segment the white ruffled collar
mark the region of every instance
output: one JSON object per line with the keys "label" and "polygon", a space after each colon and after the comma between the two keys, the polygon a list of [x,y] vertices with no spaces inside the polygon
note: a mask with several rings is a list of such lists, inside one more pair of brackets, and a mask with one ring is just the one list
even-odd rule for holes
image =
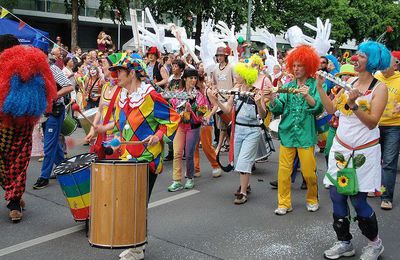
{"label": "white ruffled collar", "polygon": [[137,90],[137,91],[130,94],[129,94],[127,89],[123,88],[120,95],[119,104],[120,108],[124,108],[128,102],[129,100],[129,106],[132,108],[138,107],[144,102],[144,98],[152,91],[154,90],[154,89],[151,84],[147,84],[143,82],[142,82],[140,86]]}

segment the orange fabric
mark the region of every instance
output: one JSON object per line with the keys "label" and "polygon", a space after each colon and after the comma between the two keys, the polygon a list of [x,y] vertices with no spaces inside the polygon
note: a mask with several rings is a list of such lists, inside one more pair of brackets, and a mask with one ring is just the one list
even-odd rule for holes
{"label": "orange fabric", "polygon": [[355,151],[365,149],[373,146],[379,144],[379,138],[371,141],[363,145],[355,147],[354,148],[350,146],[345,143],[336,135],[336,138],[339,143],[344,147],[349,150]]}
{"label": "orange fabric", "polygon": [[[219,165],[216,160],[216,156],[215,151],[212,145],[212,130],[213,130],[212,126],[202,126],[201,130],[200,131],[200,140],[202,144],[202,148],[210,164],[213,169],[218,168],[220,168]],[[199,144],[197,144],[194,156],[195,170],[195,172],[200,172],[200,159],[199,148]]]}

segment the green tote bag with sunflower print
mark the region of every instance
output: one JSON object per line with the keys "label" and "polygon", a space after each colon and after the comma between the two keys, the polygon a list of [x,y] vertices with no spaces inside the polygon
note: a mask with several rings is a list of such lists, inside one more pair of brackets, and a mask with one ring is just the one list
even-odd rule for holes
{"label": "green tote bag with sunflower print", "polygon": [[[337,174],[337,180],[336,180],[328,173],[326,173],[327,178],[335,185],[339,194],[352,196],[350,195],[356,195],[359,191],[358,181],[356,171],[356,167],[354,157],[353,159],[354,154],[352,154],[346,163],[344,168],[338,171]],[[350,167],[349,168],[350,161],[352,166]]]}

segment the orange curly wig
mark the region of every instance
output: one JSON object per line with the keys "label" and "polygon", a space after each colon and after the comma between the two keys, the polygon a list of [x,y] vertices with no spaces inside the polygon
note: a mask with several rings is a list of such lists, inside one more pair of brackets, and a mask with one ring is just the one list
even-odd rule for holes
{"label": "orange curly wig", "polygon": [[306,70],[306,76],[309,77],[313,77],[318,69],[320,64],[320,58],[316,51],[313,47],[306,45],[301,45],[290,51],[286,59],[286,67],[290,74],[294,74],[293,71],[293,65],[296,61],[304,65]]}

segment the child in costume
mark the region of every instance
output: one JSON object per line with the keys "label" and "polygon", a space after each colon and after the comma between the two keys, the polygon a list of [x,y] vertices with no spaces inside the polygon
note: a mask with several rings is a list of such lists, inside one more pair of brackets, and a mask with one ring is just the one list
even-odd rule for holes
{"label": "child in costume", "polygon": [[274,93],[270,96],[269,110],[276,116],[282,115],[281,121],[279,125],[278,135],[281,142],[279,159],[278,178],[278,207],[274,213],[278,215],[284,215],[288,212],[292,211],[291,196],[291,178],[293,163],[297,152],[300,160],[301,170],[307,185],[307,210],[312,212],[319,209],[318,198],[316,168],[316,160],[314,154],[314,146],[317,142],[317,136],[315,120],[315,116],[321,113],[323,109],[316,88],[316,80],[312,77],[316,72],[319,66],[320,60],[318,54],[311,46],[301,45],[290,52],[287,58],[287,68],[289,72],[294,75],[295,79],[287,84],[283,85],[283,89],[294,90],[293,93],[282,93],[276,98]]}
{"label": "child in costume", "polygon": [[349,198],[357,214],[358,225],[363,235],[367,237],[369,241],[367,246],[363,250],[360,259],[377,259],[384,249],[378,234],[378,225],[375,213],[367,201],[367,193],[379,191],[381,187],[381,150],[379,142],[380,135],[378,125],[380,118],[384,111],[388,97],[388,91],[385,85],[374,78],[373,74],[378,70],[384,70],[389,67],[391,57],[390,53],[384,45],[371,41],[363,43],[359,46],[354,67],[355,71],[358,72],[358,77],[352,78],[348,81],[352,86],[352,90],[341,90],[332,103],[322,86],[325,79],[319,76],[317,88],[323,104],[328,113],[332,114],[336,111],[340,112],[339,123],[329,156],[328,170],[323,183],[330,186],[329,191],[333,206],[333,227],[336,233],[338,241],[329,249],[324,252],[325,257],[329,259],[336,259],[342,256],[353,256],[355,251],[351,242],[349,208],[347,202]]}
{"label": "child in costume", "polygon": [[0,183],[5,192],[5,198],[8,202],[7,206],[10,210],[9,217],[14,222],[19,222],[22,218],[22,209],[25,204],[22,200],[22,196],[25,190],[26,180],[26,173],[31,154],[32,146],[32,132],[35,125],[43,113],[51,111],[53,101],[56,97],[56,85],[48,63],[47,57],[38,49],[33,47],[17,46],[13,46],[20,44],[14,36],[0,36],[0,67],[3,71],[0,74]]}
{"label": "child in costume", "polygon": [[249,183],[250,181],[250,175],[257,156],[257,151],[260,139],[262,120],[266,117],[266,112],[262,104],[264,98],[261,94],[262,92],[254,89],[253,84],[257,81],[258,75],[258,70],[251,65],[253,64],[238,63],[234,68],[237,85],[234,90],[243,91],[251,91],[256,92],[255,97],[238,95],[239,97],[233,96],[229,97],[228,101],[223,104],[218,98],[218,90],[214,90],[209,97],[212,103],[219,106],[223,112],[228,114],[233,112],[232,123],[234,133],[231,137],[231,146],[233,142],[234,162],[235,171],[240,172],[240,186],[235,194],[236,198],[233,202],[238,205],[246,203],[250,189]]}

